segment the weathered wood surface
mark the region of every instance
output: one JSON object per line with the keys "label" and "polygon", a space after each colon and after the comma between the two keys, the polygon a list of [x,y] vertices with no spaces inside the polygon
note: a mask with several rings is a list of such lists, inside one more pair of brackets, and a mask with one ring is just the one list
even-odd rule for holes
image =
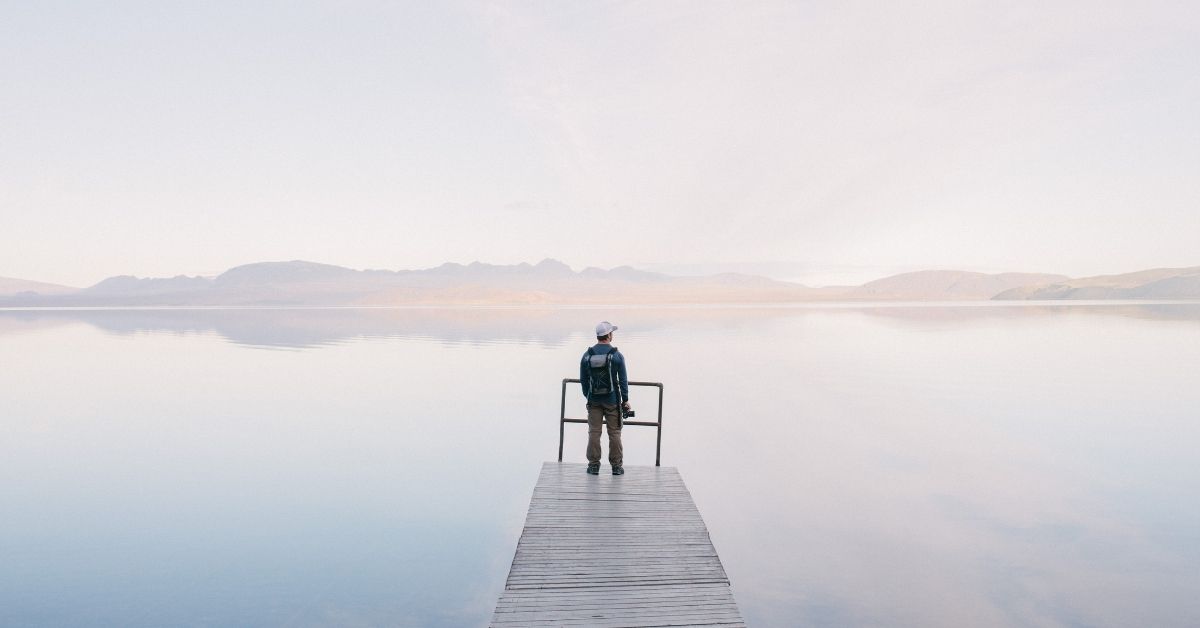
{"label": "weathered wood surface", "polygon": [[745,626],[732,595],[727,577],[701,517],[676,468],[627,466],[625,476],[612,476],[606,464],[598,477],[585,474],[585,464],[546,462],[542,468],[508,578],[490,624],[495,627],[524,626],[593,626],[607,628],[685,626]]}

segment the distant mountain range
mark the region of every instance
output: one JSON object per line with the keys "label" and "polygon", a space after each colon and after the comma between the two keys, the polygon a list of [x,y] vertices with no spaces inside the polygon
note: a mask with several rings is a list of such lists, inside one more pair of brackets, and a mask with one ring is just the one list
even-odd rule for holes
{"label": "distant mountain range", "polygon": [[1000,300],[1096,299],[1191,299],[1200,298],[1200,267],[1174,269],[1154,269],[1116,275],[1106,275],[1033,284],[1015,287],[996,294],[993,298]]}
{"label": "distant mountain range", "polygon": [[253,263],[232,268],[215,277],[181,276],[166,278],[111,277],[85,289],[0,277],[0,306],[348,306],[518,304],[592,304],[782,303],[820,301],[929,301],[1079,299],[1200,299],[1200,267],[1146,270],[1133,273],[1073,279],[1062,275],[1021,273],[988,274],[947,269],[905,273],[854,286],[813,287],[746,274],[719,274],[700,277],[679,277],[622,266],[610,269],[588,268],[576,272],[560,261],[547,259],[537,264],[495,265],[477,262],[466,265],[450,263],[424,270],[361,270],[303,261]]}

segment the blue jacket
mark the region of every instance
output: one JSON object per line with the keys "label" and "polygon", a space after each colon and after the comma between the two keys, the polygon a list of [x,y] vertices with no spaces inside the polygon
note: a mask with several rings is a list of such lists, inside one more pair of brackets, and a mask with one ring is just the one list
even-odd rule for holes
{"label": "blue jacket", "polygon": [[615,373],[619,381],[620,398],[618,399],[616,391],[603,395],[592,395],[590,391],[588,357],[587,352],[580,358],[580,378],[583,394],[589,403],[604,403],[617,404],[629,400],[629,388],[624,357],[616,347],[608,344],[598,343],[591,350],[594,354],[604,355],[610,352],[616,353],[612,358]]}

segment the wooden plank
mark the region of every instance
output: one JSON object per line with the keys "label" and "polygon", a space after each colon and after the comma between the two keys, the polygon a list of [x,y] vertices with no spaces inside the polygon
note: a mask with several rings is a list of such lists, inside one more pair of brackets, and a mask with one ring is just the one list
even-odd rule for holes
{"label": "wooden plank", "polygon": [[545,462],[533,492],[526,521],[507,580],[492,619],[491,626],[590,626],[609,628],[698,626],[729,627],[745,625],[732,595],[727,576],[702,519],[677,469],[666,467],[627,467],[625,476],[587,475],[584,464]]}

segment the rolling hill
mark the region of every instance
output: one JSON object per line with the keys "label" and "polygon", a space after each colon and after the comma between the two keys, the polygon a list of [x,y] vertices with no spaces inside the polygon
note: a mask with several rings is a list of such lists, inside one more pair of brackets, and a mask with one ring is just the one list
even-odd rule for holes
{"label": "rolling hill", "polygon": [[1128,299],[1200,299],[1200,266],[1183,268],[1162,268],[1115,275],[1105,275],[1039,283],[1013,288],[996,294],[993,298],[997,300]]}
{"label": "rolling hill", "polygon": [[68,294],[78,291],[80,289],[56,284],[12,278],[0,277],[0,297],[7,296],[14,296],[22,294],[29,296],[57,295]]}

